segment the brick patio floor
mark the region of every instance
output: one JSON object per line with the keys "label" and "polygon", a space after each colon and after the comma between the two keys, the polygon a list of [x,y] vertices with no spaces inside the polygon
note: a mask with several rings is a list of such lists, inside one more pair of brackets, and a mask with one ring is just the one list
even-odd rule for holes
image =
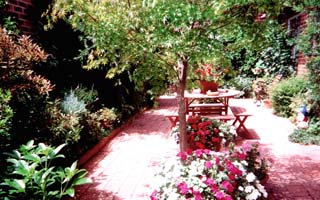
{"label": "brick patio floor", "polygon": [[[137,200],[148,199],[152,191],[150,184],[153,180],[155,172],[161,162],[168,158],[176,155],[179,148],[170,136],[170,122],[163,115],[170,110],[175,109],[177,105],[176,100],[169,96],[164,96],[159,99],[159,107],[155,109],[146,111],[140,114],[94,157],[83,166],[89,171],[88,176],[94,180],[93,184],[85,185],[78,188],[76,199],[87,200]],[[295,127],[288,120],[273,115],[271,109],[267,109],[261,106],[255,105],[251,99],[231,99],[230,105],[241,105],[247,108],[247,110],[253,113],[252,117],[248,118],[246,125],[250,132],[250,136],[244,136],[240,137],[241,141],[250,141],[259,142],[264,155],[272,159],[273,164],[270,173],[270,178],[266,185],[269,195],[268,199],[275,200],[285,199],[292,200],[320,200],[320,147],[311,145],[309,146],[295,144],[288,141],[288,136]]]}

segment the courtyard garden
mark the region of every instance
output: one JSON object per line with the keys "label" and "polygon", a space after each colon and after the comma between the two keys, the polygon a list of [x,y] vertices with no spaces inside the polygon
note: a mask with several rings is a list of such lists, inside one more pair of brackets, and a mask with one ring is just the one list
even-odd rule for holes
{"label": "courtyard garden", "polygon": [[[0,173],[0,199],[62,199],[73,198],[86,199],[82,192],[83,198],[77,194],[77,187],[89,188],[99,182],[87,166],[93,161],[95,155],[78,164],[93,149],[103,149],[106,145],[106,137],[110,143],[118,133],[123,134],[126,126],[134,126],[142,113],[158,112],[162,105],[160,100],[165,94],[174,97],[174,108],[167,109],[176,112],[173,128],[159,128],[175,145],[176,153],[170,155],[165,163],[156,162],[157,171],[147,198],[158,199],[268,199],[268,178],[278,172],[273,171],[272,165],[277,165],[264,156],[258,143],[247,142],[239,130],[245,126],[250,127],[250,120],[255,117],[256,110],[243,120],[242,115],[231,108],[236,106],[232,99],[249,100],[258,110],[266,107],[263,102],[270,102],[272,116],[288,120],[295,128],[286,137],[291,143],[313,146],[320,145],[320,132],[319,111],[320,107],[319,52],[319,3],[315,1],[276,2],[260,1],[99,1],[70,1],[56,0],[51,3],[34,2],[36,9],[34,20],[39,24],[34,35],[26,36],[19,29],[17,21],[5,13],[1,15],[0,40],[0,162],[3,169]],[[300,13],[306,13],[308,17],[302,30],[296,35],[286,22]],[[203,101],[198,99],[189,105],[187,101],[189,93],[196,90],[210,99]],[[219,89],[210,88],[203,92],[202,81],[215,81]],[[208,109],[207,105],[219,107],[217,120],[200,113],[217,112],[217,109]],[[305,59],[306,73],[299,73],[299,55]],[[0,8],[5,9],[8,2],[0,0]],[[234,118],[241,121],[239,127],[233,122]],[[166,121],[163,112],[157,116]],[[223,101],[214,96],[222,94]],[[228,116],[229,105],[233,114]],[[228,96],[232,91],[238,92]],[[312,197],[320,197],[315,193]]]}

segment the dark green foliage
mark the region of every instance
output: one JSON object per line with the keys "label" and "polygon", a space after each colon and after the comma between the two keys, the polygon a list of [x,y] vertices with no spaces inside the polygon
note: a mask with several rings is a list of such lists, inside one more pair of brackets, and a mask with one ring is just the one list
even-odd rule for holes
{"label": "dark green foliage", "polygon": [[90,179],[85,177],[87,173],[84,169],[77,169],[77,162],[75,162],[69,167],[62,168],[55,166],[54,161],[59,158],[64,158],[64,155],[60,154],[60,150],[66,145],[60,145],[56,147],[47,146],[43,143],[39,143],[38,145],[34,145],[34,141],[30,141],[25,145],[21,145],[19,149],[12,152],[9,156],[8,161],[9,165],[6,178],[0,183],[0,198],[27,200],[39,200],[60,199],[66,196],[74,197],[75,191],[74,186],[86,184],[93,182]]}
{"label": "dark green foliage", "polygon": [[284,77],[289,77],[295,73],[294,66],[294,61],[291,56],[291,51],[292,47],[290,44],[290,39],[286,32],[272,25],[269,30],[265,35],[266,41],[260,44],[260,47],[255,49],[251,48],[242,49],[239,53],[231,53],[234,54],[238,54],[237,56],[233,56],[233,63],[234,67],[239,68],[240,73],[248,77],[273,77],[278,74],[280,74]]}
{"label": "dark green foliage", "polygon": [[295,116],[296,112],[289,106],[293,103],[293,98],[303,94],[307,91],[308,87],[308,81],[303,77],[292,77],[288,79],[286,79],[281,81],[272,88],[271,87],[270,93],[270,97],[274,111],[280,116],[290,118],[288,117]]}
{"label": "dark green foliage", "polygon": [[289,140],[293,142],[305,144],[311,144],[320,145],[320,123],[319,119],[314,119],[316,120],[312,120],[309,124],[309,127],[306,129],[295,129],[295,131],[289,136]]}

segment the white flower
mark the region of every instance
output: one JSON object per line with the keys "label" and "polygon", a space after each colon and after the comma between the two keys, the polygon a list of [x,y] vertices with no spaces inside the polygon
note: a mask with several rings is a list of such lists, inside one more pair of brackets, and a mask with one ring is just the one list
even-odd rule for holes
{"label": "white flower", "polygon": [[253,189],[252,193],[247,196],[246,197],[247,200],[254,200],[258,199],[261,195],[259,191],[257,189]]}
{"label": "white flower", "polygon": [[251,193],[255,188],[252,186],[250,185],[245,187],[245,192],[247,193]]}
{"label": "white flower", "polygon": [[256,186],[261,193],[263,194],[264,198],[267,198],[268,194],[265,189],[264,186],[259,183],[257,184],[256,185]]}
{"label": "white flower", "polygon": [[247,173],[246,179],[249,183],[254,182],[256,178],[256,177],[251,171],[248,175]]}
{"label": "white flower", "polygon": [[238,187],[239,191],[244,191],[244,188],[241,186]]}

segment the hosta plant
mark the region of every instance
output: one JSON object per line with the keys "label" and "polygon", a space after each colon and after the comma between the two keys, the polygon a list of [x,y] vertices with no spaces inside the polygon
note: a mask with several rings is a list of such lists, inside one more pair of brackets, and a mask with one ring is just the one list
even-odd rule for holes
{"label": "hosta plant", "polygon": [[217,152],[204,149],[198,149],[194,151],[190,150],[179,153],[176,159],[166,162],[156,176],[154,188],[155,189],[151,195],[151,200],[185,200],[189,199],[204,200],[216,200],[248,199],[250,200],[267,198],[267,193],[264,187],[260,182],[258,177],[267,173],[266,159],[260,157],[257,148],[257,144],[236,149],[232,149],[228,152]]}
{"label": "hosta plant", "polygon": [[83,169],[77,169],[77,162],[75,162],[69,167],[62,168],[54,165],[55,160],[59,158],[64,158],[64,156],[58,152],[65,146],[65,144],[55,147],[48,146],[42,143],[35,145],[33,141],[29,141],[26,145],[22,145],[19,150],[16,150],[9,154],[8,163],[9,163],[7,176],[0,185],[0,199],[5,198],[3,199],[39,200],[60,199],[66,196],[71,196],[72,198],[75,194],[75,186],[84,184],[91,183],[90,179],[86,177],[87,172]]}

